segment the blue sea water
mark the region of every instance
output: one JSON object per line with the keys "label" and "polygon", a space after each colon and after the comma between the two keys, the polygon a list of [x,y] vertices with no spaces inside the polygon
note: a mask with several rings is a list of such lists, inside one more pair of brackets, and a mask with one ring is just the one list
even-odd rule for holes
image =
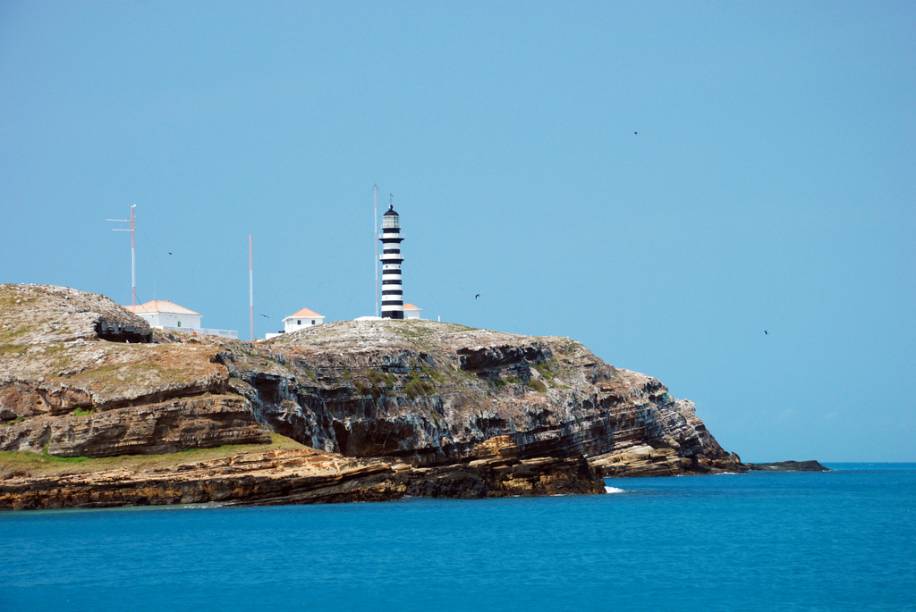
{"label": "blue sea water", "polygon": [[389,503],[249,508],[192,508],[0,513],[0,610],[312,609],[316,610],[916,610],[916,464],[836,464],[832,473],[782,473],[608,480],[624,492],[610,495],[484,500],[411,500]]}

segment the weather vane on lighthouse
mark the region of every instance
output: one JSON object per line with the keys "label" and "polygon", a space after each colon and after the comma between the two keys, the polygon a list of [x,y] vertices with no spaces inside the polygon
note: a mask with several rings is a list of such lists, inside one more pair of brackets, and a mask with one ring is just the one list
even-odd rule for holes
{"label": "weather vane on lighthouse", "polygon": [[382,254],[380,258],[382,265],[382,285],[381,318],[404,319],[404,313],[401,265],[403,261],[400,250],[400,244],[403,240],[400,233],[399,215],[394,209],[393,194],[389,194],[389,209],[383,215],[382,231],[379,239],[382,244]]}

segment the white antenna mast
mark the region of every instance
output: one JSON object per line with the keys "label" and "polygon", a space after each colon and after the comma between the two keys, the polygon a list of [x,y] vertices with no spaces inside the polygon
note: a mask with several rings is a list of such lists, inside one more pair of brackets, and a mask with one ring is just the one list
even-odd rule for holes
{"label": "white antenna mast", "polygon": [[136,225],[135,204],[130,204],[130,214],[129,219],[106,219],[107,222],[124,223],[129,224],[128,228],[113,228],[112,231],[119,232],[130,232],[131,258],[131,295],[132,305],[137,305],[136,276]]}
{"label": "white antenna mast", "polygon": [[255,340],[254,329],[253,287],[253,241],[252,236],[249,232],[248,239],[248,269],[249,291],[249,333],[251,342]]}
{"label": "white antenna mast", "polygon": [[374,313],[377,318],[379,315],[379,267],[378,244],[378,199],[379,189],[377,184],[374,184],[372,189],[373,195],[373,230],[372,234],[373,248],[373,256],[375,275],[374,300]]}

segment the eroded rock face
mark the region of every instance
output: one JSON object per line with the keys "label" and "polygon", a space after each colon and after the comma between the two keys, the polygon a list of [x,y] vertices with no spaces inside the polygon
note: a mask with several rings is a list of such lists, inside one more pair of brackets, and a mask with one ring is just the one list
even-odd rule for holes
{"label": "eroded rock face", "polygon": [[[668,472],[739,468],[739,458],[723,450],[696,415],[692,402],[674,399],[658,379],[607,365],[577,342],[564,338],[533,338],[425,321],[365,321],[334,323],[283,336],[263,345],[272,357],[269,372],[236,351],[224,351],[218,358],[240,382],[261,418],[271,426],[311,446],[354,456],[392,456],[419,466],[473,458],[478,444],[495,436],[510,435],[522,456],[586,457],[597,467],[615,474],[626,470],[626,458],[632,455],[636,472],[644,472],[651,465]],[[648,454],[637,452],[644,446],[654,450]]]}
{"label": "eroded rock face", "polygon": [[521,336],[427,321],[369,321],[332,323],[256,343],[178,334],[150,334],[151,342],[127,342],[131,333],[145,334],[143,321],[100,296],[54,287],[4,285],[0,287],[0,450],[41,452],[61,456],[104,456],[159,453],[229,444],[262,442],[272,430],[322,452],[410,467],[397,479],[406,491],[426,495],[514,494],[595,490],[595,472],[619,475],[741,469],[738,457],[723,450],[698,418],[691,402],[674,399],[657,379],[606,364],[580,344],[567,338]]}
{"label": "eroded rock face", "polygon": [[52,455],[67,457],[83,456],[100,457],[105,456],[175,452],[183,449],[218,446],[224,444],[269,443],[269,433],[257,423],[247,401],[239,396],[203,394],[198,396],[171,399],[163,402],[84,412],[77,412],[56,417],[47,415],[9,424],[0,429],[0,449],[36,452],[38,448]]}

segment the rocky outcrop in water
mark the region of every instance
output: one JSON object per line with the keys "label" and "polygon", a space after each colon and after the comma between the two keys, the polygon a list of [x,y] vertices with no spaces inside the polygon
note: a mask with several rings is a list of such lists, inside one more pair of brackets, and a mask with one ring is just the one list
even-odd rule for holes
{"label": "rocky outcrop in water", "polygon": [[[318,326],[266,342],[249,343],[187,334],[150,332],[144,321],[100,296],[57,287],[4,285],[0,287],[0,451],[43,453],[53,457],[97,457],[173,453],[182,450],[245,444],[268,444],[273,431],[339,460],[376,461],[397,476],[394,491],[422,495],[488,495],[596,491],[598,475],[633,475],[743,469],[737,456],[723,450],[697,416],[692,402],[674,399],[658,379],[607,365],[579,343],[566,338],[530,337],[426,321],[356,321]],[[177,498],[163,492],[161,496],[125,494],[122,503],[156,503]],[[221,500],[256,501],[257,495],[243,487]],[[201,495],[183,493],[177,497],[206,501]],[[104,503],[118,503],[111,493]]]}
{"label": "rocky outcrop in water", "polygon": [[831,470],[816,460],[795,461],[794,460],[766,463],[752,463],[746,464],[747,468],[752,471],[787,472],[827,472]]}

